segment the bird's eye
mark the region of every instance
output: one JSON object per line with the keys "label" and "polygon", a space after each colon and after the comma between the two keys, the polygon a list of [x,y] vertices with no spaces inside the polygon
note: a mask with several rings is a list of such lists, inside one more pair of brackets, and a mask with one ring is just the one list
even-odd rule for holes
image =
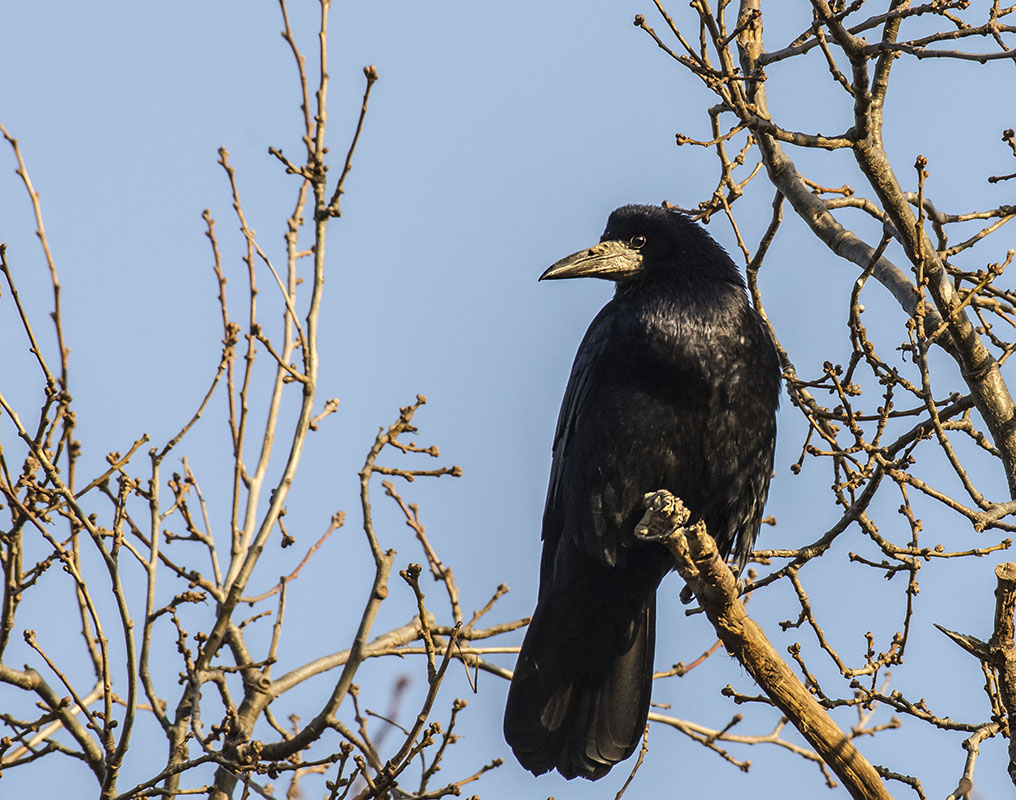
{"label": "bird's eye", "polygon": [[640,249],[646,244],[646,240],[645,236],[641,235],[635,235],[630,240],[630,246],[634,249]]}

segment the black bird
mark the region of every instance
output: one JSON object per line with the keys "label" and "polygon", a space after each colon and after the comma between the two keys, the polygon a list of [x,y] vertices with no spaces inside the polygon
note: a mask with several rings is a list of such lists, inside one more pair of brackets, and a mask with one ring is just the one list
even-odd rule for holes
{"label": "black bird", "polygon": [[656,588],[674,563],[663,546],[634,539],[645,493],[665,488],[684,501],[694,520],[703,519],[721,551],[739,573],[746,563],[759,529],[772,471],[780,377],[778,358],[769,330],[749,303],[742,277],[726,252],[696,223],[677,211],[631,204],[613,211],[599,244],[556,262],[540,278],[600,277],[617,282],[615,294],[594,319],[578,349],[559,416],[543,525],[543,547],[537,605],[522,646],[507,699],[503,734],[522,766],[538,775],[555,768],[566,778],[598,779],[637,749],[647,720],[653,675]]}

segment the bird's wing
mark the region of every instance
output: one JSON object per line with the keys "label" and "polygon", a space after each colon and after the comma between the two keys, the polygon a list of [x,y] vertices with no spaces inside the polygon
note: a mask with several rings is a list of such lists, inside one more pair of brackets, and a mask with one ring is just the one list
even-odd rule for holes
{"label": "bird's wing", "polygon": [[603,362],[601,356],[610,339],[614,326],[615,310],[612,303],[608,303],[592,321],[577,351],[561,407],[554,439],[552,465],[543,522],[543,537],[545,541],[545,553],[555,549],[564,524],[564,492],[563,480],[569,448],[588,408],[596,381],[597,365]]}

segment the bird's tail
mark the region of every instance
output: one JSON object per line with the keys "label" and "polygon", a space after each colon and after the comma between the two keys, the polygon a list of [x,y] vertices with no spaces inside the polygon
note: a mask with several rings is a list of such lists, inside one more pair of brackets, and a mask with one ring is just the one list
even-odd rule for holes
{"label": "bird's tail", "polygon": [[644,580],[620,587],[611,586],[619,577],[615,572],[608,581],[591,579],[589,587],[553,587],[539,602],[523,643],[507,699],[504,723],[504,735],[522,766],[538,775],[555,768],[568,780],[579,775],[593,781],[605,775],[614,764],[629,757],[639,745],[648,716],[652,683],[655,640],[655,585],[646,586]]}

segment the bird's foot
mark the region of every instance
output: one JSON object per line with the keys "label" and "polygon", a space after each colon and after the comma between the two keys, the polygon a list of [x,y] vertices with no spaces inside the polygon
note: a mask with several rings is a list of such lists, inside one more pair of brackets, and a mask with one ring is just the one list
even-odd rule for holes
{"label": "bird's foot", "polygon": [[680,499],[664,489],[644,495],[643,502],[647,510],[635,528],[635,537],[647,541],[661,541],[685,527],[692,514]]}

